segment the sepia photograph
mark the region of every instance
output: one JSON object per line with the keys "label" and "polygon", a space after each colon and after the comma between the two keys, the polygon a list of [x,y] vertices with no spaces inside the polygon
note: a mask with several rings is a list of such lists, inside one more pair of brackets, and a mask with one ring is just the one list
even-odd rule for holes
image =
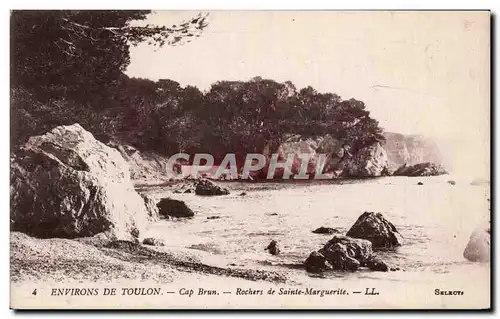
{"label": "sepia photograph", "polygon": [[491,310],[491,105],[491,11],[485,10],[466,11],[204,10],[10,10],[10,308],[15,309],[160,309],[399,310]]}

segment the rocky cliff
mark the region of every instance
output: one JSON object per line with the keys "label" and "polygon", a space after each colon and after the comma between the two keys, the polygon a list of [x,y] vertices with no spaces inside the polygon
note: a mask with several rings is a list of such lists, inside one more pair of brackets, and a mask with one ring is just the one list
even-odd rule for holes
{"label": "rocky cliff", "polygon": [[115,142],[110,142],[106,145],[116,149],[127,162],[129,166],[130,176],[134,184],[156,184],[168,181],[173,177],[167,174],[166,166],[168,159],[167,157],[151,152],[140,151],[132,146]]}
{"label": "rocky cliff", "polygon": [[[405,135],[397,133],[386,132],[384,135],[386,139],[386,143],[377,143],[353,152],[349,146],[329,135],[313,138],[303,138],[298,135],[292,135],[275,150],[266,149],[263,153],[269,161],[272,153],[279,153],[279,161],[285,161],[289,154],[296,155],[291,172],[293,176],[298,174],[301,168],[301,161],[296,156],[303,154],[307,154],[311,157],[306,172],[310,175],[314,175],[318,164],[318,154],[327,154],[324,172],[333,178],[343,177],[348,178],[376,177],[392,173],[404,165],[409,166],[429,162],[434,164],[443,165],[441,153],[437,145],[433,140],[417,135]],[[153,153],[139,151],[134,147],[117,143],[110,143],[109,146],[117,149],[130,166],[131,178],[135,184],[158,183],[169,181],[173,177],[166,174],[166,157]],[[266,178],[268,166],[267,164],[257,178]],[[283,173],[283,169],[277,168],[274,178],[280,178]]]}
{"label": "rocky cliff", "polygon": [[[314,138],[302,138],[299,136],[293,136],[288,139],[278,148],[277,153],[279,153],[279,161],[285,161],[288,156],[293,155],[295,158],[291,172],[294,175],[299,173],[301,166],[301,161],[297,158],[302,154],[308,154],[310,157],[307,173],[311,175],[315,174],[317,168],[319,163],[319,154],[326,154],[326,162],[324,166],[323,173],[333,178],[344,177],[351,178],[375,177],[384,175],[388,169],[387,153],[379,142],[356,151],[352,151],[349,145],[345,145],[342,141],[336,139],[329,135]],[[282,172],[277,170],[278,178]]]}
{"label": "rocky cliff", "polygon": [[389,168],[391,172],[406,164],[407,166],[428,162],[443,165],[445,164],[442,155],[436,142],[429,138],[418,135],[405,135],[397,133],[385,132],[384,135],[386,141],[383,147],[387,153]]}

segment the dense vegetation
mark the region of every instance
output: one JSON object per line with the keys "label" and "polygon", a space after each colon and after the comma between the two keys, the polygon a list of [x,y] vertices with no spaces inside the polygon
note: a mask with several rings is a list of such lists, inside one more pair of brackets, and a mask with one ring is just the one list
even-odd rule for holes
{"label": "dense vegetation", "polygon": [[313,87],[298,89],[289,81],[282,83],[257,77],[247,81],[221,81],[214,83],[206,93],[193,86],[181,87],[177,82],[169,80],[154,81],[127,77],[123,72],[130,62],[129,47],[145,41],[155,46],[172,45],[200,36],[208,25],[206,16],[199,15],[176,26],[139,26],[130,22],[146,19],[148,11],[12,11],[11,16],[11,122],[12,146],[18,145],[31,135],[42,133],[57,125],[79,123],[103,141],[112,139],[131,144],[140,149],[154,151],[167,155],[181,151],[190,153],[203,151],[221,157],[228,152],[245,153],[262,151],[266,145],[276,147],[292,133],[308,137],[331,134],[355,149],[383,139],[378,122],[371,117],[363,102],[352,99],[343,101],[337,94],[317,92]]}

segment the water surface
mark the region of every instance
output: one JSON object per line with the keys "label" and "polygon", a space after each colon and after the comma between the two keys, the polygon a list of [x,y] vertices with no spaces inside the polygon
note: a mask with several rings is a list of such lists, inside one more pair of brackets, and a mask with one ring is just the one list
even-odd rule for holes
{"label": "water surface", "polygon": [[[471,233],[477,227],[489,224],[489,186],[472,186],[468,180],[457,180],[456,185],[449,184],[450,176],[416,178],[388,177],[373,179],[342,181],[309,181],[298,183],[253,183],[227,182],[223,184],[231,189],[231,194],[226,196],[203,197],[192,194],[173,194],[170,187],[148,189],[151,196],[158,198],[167,196],[185,201],[197,213],[193,219],[163,220],[150,226],[146,236],[162,237],[170,248],[201,250],[209,253],[216,261],[217,257],[228,265],[286,272],[292,282],[298,285],[306,285],[332,279],[353,282],[361,278],[377,280],[410,282],[421,281],[439,281],[442,275],[451,274],[457,278],[464,278],[476,274],[481,277],[489,276],[489,264],[472,263],[464,259],[462,255]],[[404,245],[394,250],[377,252],[380,256],[392,265],[400,267],[403,271],[384,273],[365,270],[353,273],[329,272],[321,278],[307,274],[301,266],[310,253],[322,247],[333,235],[315,234],[311,231],[321,226],[337,228],[344,235],[361,214],[366,211],[382,212],[397,228],[404,238]],[[264,249],[273,238],[280,243],[282,253],[278,256],[271,256]],[[238,196],[243,191],[247,192],[247,196]],[[217,215],[219,219],[206,219]],[[420,180],[425,185],[417,185]]]}

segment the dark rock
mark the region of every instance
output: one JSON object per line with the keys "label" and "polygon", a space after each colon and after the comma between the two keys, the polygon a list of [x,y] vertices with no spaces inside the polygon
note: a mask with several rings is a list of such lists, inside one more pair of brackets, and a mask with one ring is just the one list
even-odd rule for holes
{"label": "dark rock", "polygon": [[248,194],[245,192],[243,192],[238,195],[240,196],[245,196]]}
{"label": "dark rock", "polygon": [[121,239],[131,239],[152,220],[157,217],[142,197],[135,191],[130,178],[129,166],[117,150],[106,145],[95,139],[93,135],[78,124],[67,126],[58,126],[46,134],[31,137],[16,153],[11,160],[11,175],[10,194],[11,212],[10,217],[12,230],[43,238],[54,237],[72,238],[83,237],[90,237],[102,232],[108,232],[111,237]]}
{"label": "dark rock", "polygon": [[394,225],[386,219],[384,217],[381,213],[365,212],[358,219],[347,233],[346,236],[357,238],[366,239],[372,243],[374,249],[385,247],[388,248],[399,246],[403,243],[402,237],[399,233]]}
{"label": "dark rock", "polygon": [[320,234],[333,234],[340,233],[340,231],[336,229],[328,227],[320,227],[312,231],[313,233]]}
{"label": "dark rock", "polygon": [[157,205],[159,209],[159,214],[163,216],[182,217],[190,217],[194,216],[194,212],[182,201],[168,198],[162,198]]}
{"label": "dark rock", "polygon": [[377,271],[381,271],[386,272],[389,270],[389,266],[383,261],[379,258],[375,256],[371,256],[371,257],[367,259],[364,263],[364,267],[365,266],[372,270]]}
{"label": "dark rock", "polygon": [[381,176],[390,176],[392,175],[388,167],[386,166],[385,166],[382,171],[381,174]]}
{"label": "dark rock", "polygon": [[278,244],[277,241],[273,240],[272,240],[269,245],[264,249],[267,250],[268,250],[270,254],[274,255],[278,255],[280,253],[280,249]]}
{"label": "dark rock", "polygon": [[207,219],[211,220],[215,219],[219,219],[222,217],[218,216],[208,216]]}
{"label": "dark rock", "polygon": [[314,251],[310,255],[305,261],[304,263],[306,268],[306,271],[314,273],[318,273],[323,271],[326,270],[330,270],[333,268],[332,267],[328,261],[325,256],[318,252]]}
{"label": "dark rock", "polygon": [[269,213],[266,215],[271,216],[276,216],[279,214],[277,213]]}
{"label": "dark rock", "polygon": [[140,232],[138,228],[134,227],[132,228],[130,234],[131,232],[132,237],[136,239],[139,238]]}
{"label": "dark rock", "polygon": [[227,188],[219,186],[214,182],[207,179],[199,179],[196,184],[195,193],[198,195],[210,196],[221,195],[225,195],[230,194],[229,190]]}
{"label": "dark rock", "polygon": [[356,270],[372,255],[372,245],[368,240],[351,238],[346,236],[335,236],[318,251],[318,252],[326,258],[334,270]]}
{"label": "dark rock", "polygon": [[192,190],[191,189],[187,189],[182,193],[192,193]]}
{"label": "dark rock", "polygon": [[155,238],[146,238],[143,240],[143,244],[145,245],[156,246],[165,246],[165,244],[162,240]]}
{"label": "dark rock", "polygon": [[391,266],[390,271],[398,271],[401,269],[398,267],[392,267]]}
{"label": "dark rock", "polygon": [[443,175],[448,173],[442,165],[429,162],[425,162],[427,163],[422,163],[414,165],[408,166],[406,164],[398,168],[393,174],[395,176],[434,176]]}
{"label": "dark rock", "polygon": [[456,181],[453,180],[449,180],[448,183],[452,185],[456,185]]}
{"label": "dark rock", "polygon": [[418,182],[417,185],[424,185],[423,182]]}
{"label": "dark rock", "polygon": [[317,252],[313,252],[305,261],[306,270],[310,272],[319,272],[330,269],[344,271],[357,271],[361,266],[365,266],[374,271],[389,271],[388,265],[378,257],[372,255],[372,243],[364,239],[358,239],[345,236],[335,236]]}

